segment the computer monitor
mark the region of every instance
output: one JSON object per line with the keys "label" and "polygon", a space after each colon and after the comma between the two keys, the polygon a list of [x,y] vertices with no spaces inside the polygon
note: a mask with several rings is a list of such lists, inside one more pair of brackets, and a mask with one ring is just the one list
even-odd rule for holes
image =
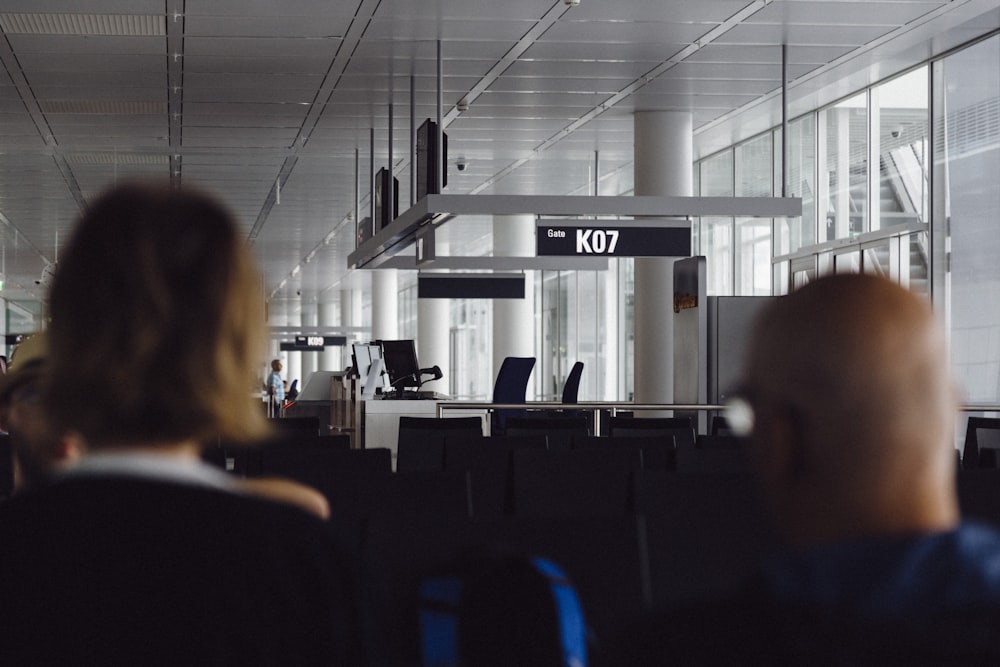
{"label": "computer monitor", "polygon": [[352,355],[355,369],[360,380],[362,389],[369,389],[373,390],[387,388],[388,382],[383,372],[373,377],[378,378],[374,387],[368,387],[368,380],[374,361],[382,361],[382,350],[379,344],[373,343],[356,343],[352,345]]}
{"label": "computer monitor", "polygon": [[414,342],[411,338],[404,340],[381,340],[381,350],[390,386],[401,391],[404,387],[420,387],[420,371]]}
{"label": "computer monitor", "polygon": [[416,179],[417,193],[416,200],[420,200],[428,194],[440,194],[447,183],[448,138],[446,133],[442,133],[443,164],[443,183],[439,184],[437,163],[438,145],[437,141],[438,127],[437,123],[427,118],[417,130],[416,143]]}
{"label": "computer monitor", "polygon": [[399,188],[398,179],[392,177],[388,169],[382,167],[375,175],[375,199],[374,206],[375,228],[376,232],[392,223],[398,214],[399,202]]}

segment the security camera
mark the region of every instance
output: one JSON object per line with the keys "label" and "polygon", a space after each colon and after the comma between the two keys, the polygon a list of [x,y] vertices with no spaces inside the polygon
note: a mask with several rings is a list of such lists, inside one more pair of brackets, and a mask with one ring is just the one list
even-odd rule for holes
{"label": "security camera", "polygon": [[40,279],[35,280],[35,284],[46,288],[50,287],[54,278],[57,263],[51,262],[46,264],[42,271]]}
{"label": "security camera", "polygon": [[456,159],[456,168],[460,171],[464,171],[467,165],[467,160],[463,157],[461,157]]}
{"label": "security camera", "polygon": [[892,138],[898,138],[902,135],[903,131],[902,128],[896,128],[891,131],[891,134]]}

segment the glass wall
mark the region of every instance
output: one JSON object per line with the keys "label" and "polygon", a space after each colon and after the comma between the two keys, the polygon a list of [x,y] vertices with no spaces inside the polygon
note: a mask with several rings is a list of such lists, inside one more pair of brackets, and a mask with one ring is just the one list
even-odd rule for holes
{"label": "glass wall", "polygon": [[871,89],[873,141],[878,145],[878,159],[879,171],[876,184],[879,194],[879,205],[872,210],[871,229],[877,229],[915,222],[929,222],[929,134],[928,111],[929,89],[927,68],[923,67]]}
{"label": "glass wall", "polygon": [[936,148],[935,182],[940,182],[938,193],[945,199],[940,209],[951,224],[942,225],[951,254],[944,294],[948,308],[953,363],[968,402],[997,403],[1000,398],[1000,190],[997,179],[1000,172],[1000,38],[995,37],[947,57],[943,62],[941,86],[943,105],[934,125],[940,130]]}
{"label": "glass wall", "polygon": [[822,215],[823,224],[820,233],[820,239],[826,241],[847,238],[867,231],[868,177],[868,132],[867,93],[862,93],[822,111],[818,116],[819,155],[817,161],[823,169],[819,183],[819,209]]}
{"label": "glass wall", "polygon": [[[449,392],[457,398],[477,400],[489,400],[492,396],[494,374],[490,361],[492,357],[492,311],[491,302],[481,299],[455,299],[450,301],[451,310],[450,347],[450,371]],[[479,360],[479,363],[468,364],[468,360]]]}
{"label": "glass wall", "polygon": [[[776,221],[774,251],[776,255],[785,255],[816,243],[816,124],[814,115],[809,115],[789,123],[789,146],[787,178],[787,196],[801,198],[803,202],[803,214],[800,218],[780,219]],[[779,150],[775,155],[775,164],[780,168],[781,154]]]}
{"label": "glass wall", "polygon": [[[827,272],[868,272],[889,277],[919,293],[932,295],[950,334],[953,364],[968,403],[1000,404],[1000,186],[1000,36],[993,36],[789,122],[787,192],[803,199],[803,218],[773,221],[773,240],[762,221],[736,220],[730,236],[727,220],[702,220],[698,231],[699,251],[707,256],[712,294],[780,294]],[[725,194],[724,174],[732,163],[734,195],[764,195],[772,178],[771,192],[780,192],[780,138],[768,133],[704,159],[697,166],[702,194]],[[853,245],[842,241],[860,236]]]}
{"label": "glass wall", "polygon": [[579,400],[619,400],[621,396],[616,378],[620,355],[618,342],[623,334],[618,328],[618,278],[617,263],[613,259],[607,271],[539,271],[541,288],[536,292],[541,323],[538,348],[541,352],[535,371],[540,382],[539,399],[560,401],[566,377],[575,362],[585,363],[579,391]]}
{"label": "glass wall", "polygon": [[[772,219],[758,218],[736,218],[734,233],[734,294],[738,296],[767,296],[771,294]],[[735,195],[739,197],[768,197],[773,195],[774,185],[772,180],[774,159],[772,133],[766,133],[739,145],[735,148]]]}
{"label": "glass wall", "polygon": [[[698,220],[698,252],[707,257],[707,292],[711,295],[732,295],[734,286],[734,265],[733,248],[734,222],[732,218],[720,217],[705,217]],[[699,193],[702,196],[733,196],[735,191],[734,152],[731,148],[700,162]]]}

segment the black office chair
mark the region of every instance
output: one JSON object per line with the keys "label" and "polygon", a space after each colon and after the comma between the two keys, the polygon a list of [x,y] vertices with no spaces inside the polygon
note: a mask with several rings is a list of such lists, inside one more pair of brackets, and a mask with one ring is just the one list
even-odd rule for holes
{"label": "black office chair", "polygon": [[583,362],[575,362],[568,375],[564,385],[561,402],[564,404],[576,404],[578,401],[578,396],[581,379],[584,366]]}
{"label": "black office chair", "polygon": [[[1000,441],[1000,418],[969,417],[967,427],[962,462],[963,469],[986,468],[997,468],[997,458],[993,450]],[[983,445],[992,445],[992,447],[987,447]]]}
{"label": "black office chair", "polygon": [[[494,387],[493,398],[493,403],[525,403],[527,388],[530,376],[536,361],[534,357],[508,357],[504,360],[498,373]],[[491,420],[491,435],[504,435],[506,419],[511,416],[526,416],[526,410],[509,409],[493,410]]]}

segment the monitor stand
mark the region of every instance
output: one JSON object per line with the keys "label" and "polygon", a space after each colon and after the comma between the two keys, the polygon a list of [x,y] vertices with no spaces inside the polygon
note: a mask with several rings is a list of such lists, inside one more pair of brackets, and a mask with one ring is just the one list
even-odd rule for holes
{"label": "monitor stand", "polygon": [[361,397],[364,401],[374,399],[377,388],[382,384],[381,379],[384,367],[384,363],[382,359],[373,359],[367,375]]}

